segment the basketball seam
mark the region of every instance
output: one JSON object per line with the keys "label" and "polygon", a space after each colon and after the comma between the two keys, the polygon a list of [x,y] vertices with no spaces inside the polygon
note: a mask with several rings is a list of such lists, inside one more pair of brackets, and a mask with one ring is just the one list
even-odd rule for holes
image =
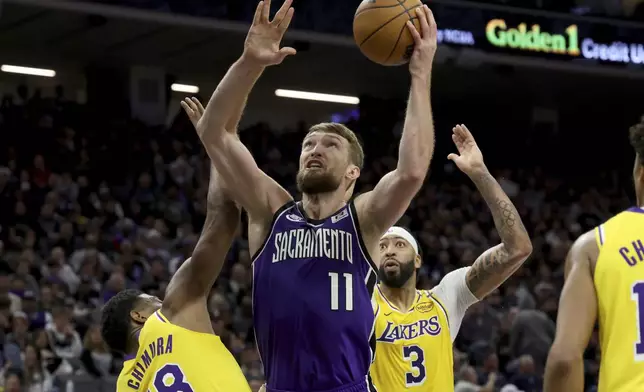
{"label": "basketball seam", "polygon": [[403,11],[388,20],[371,33],[358,45],[361,46],[368,40],[372,37],[389,23],[397,18],[402,15],[406,13],[408,14],[408,11],[403,7]]}
{"label": "basketball seam", "polygon": [[356,13],[354,17],[355,17],[362,14],[363,13],[371,10],[382,9],[397,7],[403,4],[399,3],[396,3],[398,4],[387,5],[370,7],[359,11],[359,12]]}
{"label": "basketball seam", "polygon": [[[390,53],[384,62],[386,63],[388,62],[395,51],[398,45],[406,27],[406,23],[405,25],[403,25],[398,35],[398,37]],[[411,15],[410,10],[420,7],[418,6],[412,8],[408,8],[403,4],[408,0],[397,0],[399,5],[402,6],[409,18],[409,22],[410,20],[413,24],[413,21],[418,18]]]}
{"label": "basketball seam", "polygon": [[398,37],[395,44],[394,44],[390,53],[388,57],[386,58],[385,63],[387,63],[395,51],[404,31],[405,27],[406,29],[406,25],[407,24],[403,25],[399,32]]}

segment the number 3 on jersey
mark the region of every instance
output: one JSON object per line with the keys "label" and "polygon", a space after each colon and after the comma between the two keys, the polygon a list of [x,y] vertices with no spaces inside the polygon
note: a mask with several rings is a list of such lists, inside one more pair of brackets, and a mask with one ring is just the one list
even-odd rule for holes
{"label": "number 3 on jersey", "polygon": [[155,374],[153,384],[157,392],[195,392],[185,378],[184,374],[179,365],[170,363],[161,367]]}
{"label": "number 3 on jersey", "polygon": [[406,387],[420,386],[425,382],[426,374],[424,351],[419,346],[415,345],[403,346],[403,360],[410,362],[411,368],[411,372],[407,372],[405,376]]}
{"label": "number 3 on jersey", "polygon": [[[339,274],[336,272],[329,272],[328,275],[330,278],[331,302],[330,304],[331,310],[335,311],[339,310],[339,294],[341,289],[340,284]],[[349,311],[353,311],[353,289],[352,285],[353,281],[352,274],[350,273],[343,273],[344,280],[345,302],[344,309],[342,310]]]}

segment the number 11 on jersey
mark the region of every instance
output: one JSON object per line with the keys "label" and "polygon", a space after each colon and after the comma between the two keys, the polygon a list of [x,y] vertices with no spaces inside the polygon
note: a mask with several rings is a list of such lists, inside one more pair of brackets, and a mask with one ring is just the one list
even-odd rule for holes
{"label": "number 11 on jersey", "polygon": [[[335,272],[329,272],[328,275],[330,278],[330,282],[331,300],[330,304],[331,310],[335,311],[339,310],[339,294],[341,289],[340,284],[340,278],[339,273]],[[348,311],[353,311],[353,279],[351,273],[343,273],[342,276],[344,277],[345,305],[343,310]]]}

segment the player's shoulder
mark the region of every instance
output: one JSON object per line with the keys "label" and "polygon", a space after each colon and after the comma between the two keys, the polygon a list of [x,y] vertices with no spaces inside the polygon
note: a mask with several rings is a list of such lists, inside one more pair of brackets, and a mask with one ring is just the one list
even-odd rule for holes
{"label": "player's shoulder", "polygon": [[599,255],[600,246],[603,242],[602,226],[597,227],[584,233],[575,240],[570,249],[566,258],[565,267],[566,274],[575,266],[581,266],[594,271],[595,266]]}

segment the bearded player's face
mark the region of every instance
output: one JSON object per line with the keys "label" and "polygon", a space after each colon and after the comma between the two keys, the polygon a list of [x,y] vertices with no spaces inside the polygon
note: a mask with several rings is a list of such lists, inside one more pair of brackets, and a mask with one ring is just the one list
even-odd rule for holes
{"label": "bearded player's face", "polygon": [[333,133],[315,132],[311,132],[303,141],[299,164],[299,169],[296,180],[299,191],[305,194],[314,194],[327,193],[335,191],[339,188],[342,183],[346,172],[349,166],[349,148],[348,141],[342,137]]}
{"label": "bearded player's face", "polygon": [[415,270],[420,267],[419,260],[414,250],[408,242],[400,237],[391,236],[381,239],[379,244],[380,258],[380,265],[378,273],[380,281],[388,287],[397,288],[403,287],[414,275]]}

